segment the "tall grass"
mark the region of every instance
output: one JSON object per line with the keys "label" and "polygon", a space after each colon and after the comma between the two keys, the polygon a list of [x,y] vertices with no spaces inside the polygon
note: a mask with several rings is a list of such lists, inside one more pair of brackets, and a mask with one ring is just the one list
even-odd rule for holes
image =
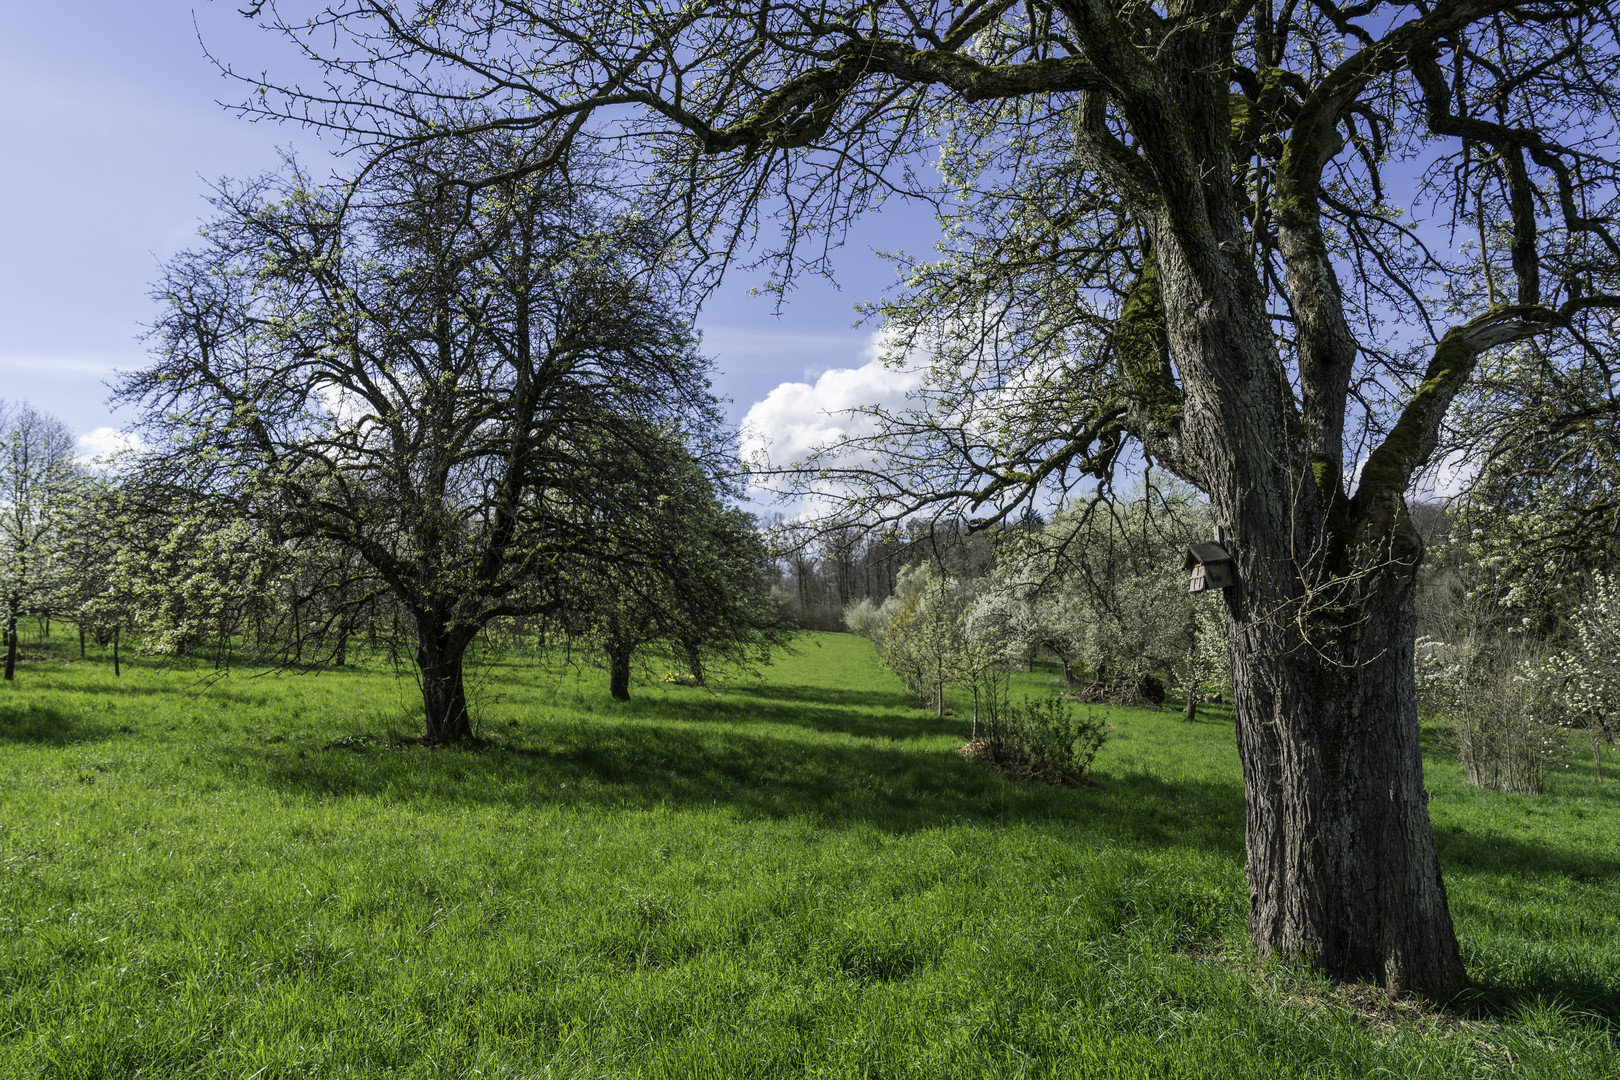
{"label": "tall grass", "polygon": [[[822,634],[755,679],[718,679],[714,691],[648,683],[617,704],[597,671],[490,657],[480,684],[482,746],[434,751],[407,742],[420,725],[415,684],[376,670],[200,682],[197,673],[133,663],[117,681],[101,658],[33,661],[0,697],[0,1075],[57,1077],[304,1076],[719,1077],[842,1076],[1616,1076],[1620,922],[1615,907],[1620,784],[1597,784],[1577,757],[1534,798],[1470,789],[1442,747],[1430,759],[1431,812],[1475,989],[1445,1007],[1394,1002],[1253,961],[1244,931],[1243,794],[1228,712],[1107,710],[1112,731],[1081,790],[1014,784],[957,755],[966,722],[917,710],[860,638]],[[1015,692],[1051,690],[1052,672],[1036,671]]]}

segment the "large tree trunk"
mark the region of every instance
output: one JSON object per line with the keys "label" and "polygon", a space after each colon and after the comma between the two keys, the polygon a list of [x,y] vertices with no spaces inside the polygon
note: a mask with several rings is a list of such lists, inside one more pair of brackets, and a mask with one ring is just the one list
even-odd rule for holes
{"label": "large tree trunk", "polygon": [[[1169,208],[1155,231],[1151,267],[1138,281],[1142,306],[1121,316],[1120,352],[1147,396],[1140,408],[1149,442],[1208,493],[1217,530],[1230,539],[1238,585],[1226,590],[1239,749],[1245,779],[1251,940],[1259,956],[1295,957],[1336,978],[1372,978],[1391,990],[1417,990],[1442,999],[1458,991],[1465,979],[1429,825],[1413,692],[1414,579],[1423,548],[1395,486],[1382,476],[1352,499],[1345,493],[1342,455],[1345,395],[1355,356],[1323,245],[1293,290],[1302,396],[1296,401],[1252,263],[1223,253],[1238,250],[1245,226],[1217,196],[1207,202],[1209,228],[1178,207]],[[1172,359],[1182,376],[1182,389],[1165,397]],[[1140,314],[1161,302],[1165,322],[1157,327]],[[1173,439],[1154,444],[1155,423],[1174,429]]]}
{"label": "large tree trunk", "polygon": [[471,739],[472,731],[463,682],[464,653],[472,637],[465,632],[439,631],[421,633],[415,656],[420,675],[425,707],[425,739],[429,744],[442,745]]}
{"label": "large tree trunk", "polygon": [[[1337,979],[1373,978],[1392,991],[1417,990],[1443,999],[1460,989],[1464,975],[1431,833],[1415,705],[1413,666],[1415,573],[1422,546],[1402,506],[1392,503],[1363,534],[1350,570],[1316,579],[1303,560],[1267,571],[1253,550],[1238,557],[1246,572],[1229,607],[1238,740],[1247,796],[1247,873],[1250,889],[1250,933],[1257,954],[1301,959]],[[1326,582],[1316,590],[1297,587],[1301,579]]]}

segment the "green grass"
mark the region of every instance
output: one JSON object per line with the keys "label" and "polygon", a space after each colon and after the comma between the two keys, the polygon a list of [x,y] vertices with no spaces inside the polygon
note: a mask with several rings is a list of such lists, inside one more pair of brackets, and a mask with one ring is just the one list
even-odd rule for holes
{"label": "green grass", "polygon": [[[1098,786],[1072,790],[1012,784],[957,756],[966,721],[920,712],[857,638],[816,635],[758,679],[732,679],[713,692],[644,682],[631,703],[613,703],[598,671],[492,662],[478,681],[483,747],[432,751],[403,741],[419,729],[415,684],[377,671],[199,681],[199,673],[133,663],[117,681],[104,661],[32,661],[0,693],[0,1075],[64,1077],[293,1076],[679,1077],[1620,1076],[1620,921],[1615,908],[1620,782],[1597,784],[1577,751],[1544,797],[1506,796],[1470,790],[1437,744],[1427,775],[1453,910],[1476,987],[1448,1008],[1392,1003],[1254,961],[1246,942],[1242,847],[1243,797],[1228,711],[1208,710],[1190,726],[1175,712],[1108,710],[1115,732],[1092,769]],[[1021,678],[1033,693],[1052,688],[1050,671]]]}

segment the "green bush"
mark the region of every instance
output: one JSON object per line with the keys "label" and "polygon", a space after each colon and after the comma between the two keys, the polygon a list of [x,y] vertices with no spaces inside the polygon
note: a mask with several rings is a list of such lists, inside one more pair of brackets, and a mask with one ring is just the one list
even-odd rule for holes
{"label": "green bush", "polygon": [[1005,710],[1005,721],[1000,726],[1002,745],[996,748],[999,754],[1009,751],[1025,756],[1034,763],[1057,769],[1075,776],[1083,776],[1107,737],[1107,725],[1091,708],[1078,714],[1069,700],[1056,696],[1033,700],[1026,696],[1021,705],[1009,703]]}

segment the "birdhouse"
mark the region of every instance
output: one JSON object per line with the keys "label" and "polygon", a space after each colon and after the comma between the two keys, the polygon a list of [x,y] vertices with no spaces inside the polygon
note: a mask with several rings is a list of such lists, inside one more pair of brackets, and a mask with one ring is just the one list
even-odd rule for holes
{"label": "birdhouse", "polygon": [[1206,542],[1189,545],[1184,560],[1184,569],[1192,571],[1188,592],[1195,593],[1211,589],[1222,589],[1230,587],[1235,583],[1234,568],[1231,555],[1219,542]]}

